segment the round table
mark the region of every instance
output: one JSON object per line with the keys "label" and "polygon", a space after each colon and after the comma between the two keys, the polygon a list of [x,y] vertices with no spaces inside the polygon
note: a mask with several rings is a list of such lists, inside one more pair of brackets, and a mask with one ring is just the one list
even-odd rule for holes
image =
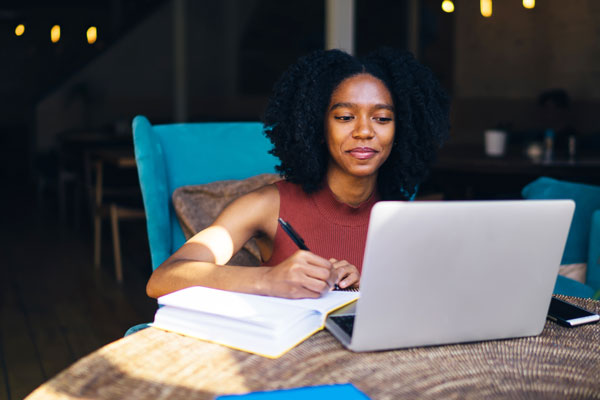
{"label": "round table", "polygon": [[[107,345],[80,360],[34,391],[26,399],[117,399],[212,399],[218,395],[326,384],[351,382],[372,399],[533,399],[600,399],[600,323],[569,329],[548,321],[541,335],[533,337],[366,353],[351,353],[326,331],[321,331],[278,359],[269,359],[153,328],[146,329]],[[600,312],[600,301],[559,296],[596,312]]]}

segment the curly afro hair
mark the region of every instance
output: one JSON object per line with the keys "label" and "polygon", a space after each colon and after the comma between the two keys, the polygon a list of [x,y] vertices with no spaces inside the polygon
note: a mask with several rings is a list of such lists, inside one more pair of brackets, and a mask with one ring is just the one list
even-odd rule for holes
{"label": "curly afro hair", "polygon": [[448,97],[429,69],[418,62],[410,53],[387,48],[382,48],[360,59],[339,50],[319,50],[301,58],[287,70],[276,84],[263,118],[265,133],[274,146],[271,153],[280,159],[281,163],[277,168],[287,181],[300,184],[305,192],[312,193],[321,187],[327,170],[329,156],[325,140],[325,117],[333,90],[346,78],[363,73],[367,73],[381,80],[391,93],[395,111],[395,141],[389,157],[379,170],[377,184],[380,197],[387,200],[404,200],[412,198],[435,158],[438,149],[447,138],[449,127],[448,119],[449,105]]}

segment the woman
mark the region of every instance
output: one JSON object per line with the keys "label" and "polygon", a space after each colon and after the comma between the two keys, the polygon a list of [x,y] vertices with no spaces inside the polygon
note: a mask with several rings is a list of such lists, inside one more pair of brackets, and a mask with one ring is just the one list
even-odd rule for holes
{"label": "woman", "polygon": [[[153,272],[147,286],[147,294],[153,298],[186,287],[197,285],[242,292],[291,298],[318,297],[336,284],[343,288],[358,286],[370,210],[377,200],[408,200],[414,195],[448,130],[448,99],[429,69],[421,65],[408,53],[382,48],[361,60],[338,50],[318,51],[302,58],[288,69],[276,85],[265,114],[265,132],[274,145],[273,154],[282,161],[278,168],[284,179],[243,196],[230,204],[211,226],[195,235]],[[263,260],[263,266],[253,268],[224,265],[251,237],[257,238]],[[299,250],[278,224],[279,217],[287,221],[302,235],[311,251]]]}

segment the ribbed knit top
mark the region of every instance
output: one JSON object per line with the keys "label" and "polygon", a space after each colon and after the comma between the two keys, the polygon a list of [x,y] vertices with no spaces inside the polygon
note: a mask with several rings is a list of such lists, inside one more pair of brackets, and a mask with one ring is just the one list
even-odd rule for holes
{"label": "ribbed knit top", "polygon": [[[353,207],[338,201],[334,196],[327,183],[317,192],[306,194],[299,185],[282,180],[276,183],[280,197],[280,207],[279,216],[291,225],[304,240],[310,251],[326,259],[333,258],[340,260],[346,260],[357,267],[361,271],[371,207],[379,200],[379,196],[375,193],[366,201],[357,207]],[[263,265],[272,266],[277,265],[299,249],[278,224],[274,240],[272,257]]]}

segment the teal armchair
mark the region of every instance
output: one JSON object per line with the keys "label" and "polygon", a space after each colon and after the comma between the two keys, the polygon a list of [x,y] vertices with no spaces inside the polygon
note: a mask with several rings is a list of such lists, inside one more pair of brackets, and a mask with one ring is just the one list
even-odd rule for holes
{"label": "teal armchair", "polygon": [[569,278],[559,275],[555,286],[554,293],[572,296],[589,298],[596,297],[600,294],[600,186],[563,181],[545,177],[541,177],[526,186],[522,191],[523,197],[527,199],[571,199],[575,201],[576,206],[561,264],[587,263],[585,284]]}
{"label": "teal armchair", "polygon": [[150,251],[153,271],[186,241],[174,211],[171,198],[173,191],[180,186],[206,183],[219,180],[242,179],[264,173],[274,173],[279,160],[268,152],[273,146],[263,133],[263,125],[258,122],[225,122],[191,123],[152,125],[145,116],[136,116],[133,121],[133,131],[135,154],[146,216]]}

